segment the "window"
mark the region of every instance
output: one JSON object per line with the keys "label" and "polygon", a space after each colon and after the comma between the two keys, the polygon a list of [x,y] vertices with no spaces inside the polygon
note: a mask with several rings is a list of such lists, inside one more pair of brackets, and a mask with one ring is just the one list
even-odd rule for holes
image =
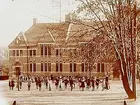
{"label": "window", "polygon": [[104,72],[104,63],[97,63],[97,72]]}
{"label": "window", "polygon": [[86,71],[85,70],[85,63],[82,63],[81,66],[82,72]]}
{"label": "window", "polygon": [[12,53],[13,56],[15,56],[15,50],[13,50]]}
{"label": "window", "polygon": [[61,49],[56,49],[56,56],[62,56]]}
{"label": "window", "polygon": [[19,56],[19,50],[17,50],[17,56]]}
{"label": "window", "polygon": [[32,72],[32,62],[30,62],[30,72]]}
{"label": "window", "polygon": [[23,54],[23,50],[20,50],[20,56],[24,55]]}
{"label": "window", "polygon": [[60,72],[62,72],[62,62],[60,62]]}
{"label": "window", "polygon": [[97,63],[97,72],[100,72],[100,63]]}
{"label": "window", "polygon": [[32,50],[29,50],[29,53],[31,57],[32,55]]}
{"label": "window", "polygon": [[47,45],[46,47],[45,45],[45,55],[48,55]]}
{"label": "window", "polygon": [[56,72],[62,72],[63,68],[62,67],[63,64],[62,61],[58,62],[57,60],[56,65]]}
{"label": "window", "polygon": [[70,62],[70,72],[76,72],[76,62]]}
{"label": "window", "polygon": [[41,45],[41,56],[43,56],[43,45]]}
{"label": "window", "polygon": [[48,70],[50,73],[51,69],[51,63],[49,61],[48,66]]}
{"label": "window", "polygon": [[36,56],[36,50],[29,50],[29,55],[32,56]]}
{"label": "window", "polygon": [[48,65],[47,67],[47,62],[45,62],[45,71],[49,70],[47,69]]}
{"label": "window", "polygon": [[56,62],[56,72],[58,72],[58,62]]}
{"label": "window", "polygon": [[70,72],[76,72],[76,62],[70,62]]}
{"label": "window", "polygon": [[52,47],[48,46],[48,55],[51,55],[51,48]]}
{"label": "window", "polygon": [[74,72],[76,72],[76,64],[75,61],[73,67],[74,65]]}
{"label": "window", "polygon": [[29,66],[30,68],[30,72],[36,72],[36,64],[34,60],[34,62],[30,61],[30,65]]}
{"label": "window", "polygon": [[36,56],[36,50],[33,50],[33,56]]}
{"label": "window", "polygon": [[51,55],[51,46],[47,44],[42,44],[41,47],[41,53],[42,57],[44,54],[46,56]]}
{"label": "window", "polygon": [[70,72],[72,72],[72,62],[70,62]]}
{"label": "window", "polygon": [[51,71],[51,62],[47,63],[46,60],[44,63],[42,60],[41,65],[41,71],[45,71],[46,72]]}
{"label": "window", "polygon": [[43,71],[43,62],[41,62],[41,71]]}
{"label": "window", "polygon": [[102,63],[101,66],[101,72],[104,72],[104,63]]}
{"label": "window", "polygon": [[59,52],[57,48],[56,50],[56,56],[58,56],[58,52]]}
{"label": "window", "polygon": [[33,65],[33,69],[34,67],[33,71],[36,72],[36,63],[34,61]]}

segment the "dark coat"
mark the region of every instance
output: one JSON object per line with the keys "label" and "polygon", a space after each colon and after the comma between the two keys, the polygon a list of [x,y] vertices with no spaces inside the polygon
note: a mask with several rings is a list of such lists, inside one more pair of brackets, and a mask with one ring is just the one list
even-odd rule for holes
{"label": "dark coat", "polygon": [[96,80],[96,85],[99,85],[100,79],[98,77]]}
{"label": "dark coat", "polygon": [[14,87],[15,85],[14,80],[11,81],[11,86]]}
{"label": "dark coat", "polygon": [[95,80],[93,79],[92,78],[91,83],[92,87],[96,86],[95,85]]}
{"label": "dark coat", "polygon": [[81,87],[84,88],[85,86],[85,82],[83,81],[81,81]]}

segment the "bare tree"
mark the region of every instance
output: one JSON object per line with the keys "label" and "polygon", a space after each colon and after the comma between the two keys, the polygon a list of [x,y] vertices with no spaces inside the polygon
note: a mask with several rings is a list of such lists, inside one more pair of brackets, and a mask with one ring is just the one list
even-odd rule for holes
{"label": "bare tree", "polygon": [[[110,41],[103,35],[99,35],[101,36],[97,36],[93,38],[93,39],[86,43],[80,44],[79,49],[81,50],[79,51],[78,51],[80,58],[84,63],[85,61],[86,69],[88,70],[89,74],[89,76],[93,76],[91,75],[96,63],[112,63],[110,62],[114,63],[115,61],[115,57],[114,50],[113,46],[112,46]],[[108,72],[107,72],[103,73],[100,74],[103,75],[108,74]]]}
{"label": "bare tree", "polygon": [[[136,61],[137,63],[136,54],[136,38],[138,34],[137,22],[137,18],[139,11],[138,12],[137,2],[134,0],[78,0],[82,3],[81,4],[78,8],[77,12],[78,14],[85,13],[84,18],[92,20],[95,23],[92,26],[93,29],[92,32],[96,32],[99,36],[102,35],[104,35],[108,37],[114,48],[115,53],[116,55],[117,61],[121,75],[123,86],[128,96],[128,98],[132,99],[136,99]],[[132,77],[132,88],[131,85],[129,83],[129,77]]]}
{"label": "bare tree", "polygon": [[0,48],[0,64],[2,71],[3,75],[8,75],[9,73],[9,67],[8,54],[8,50],[3,48]]}

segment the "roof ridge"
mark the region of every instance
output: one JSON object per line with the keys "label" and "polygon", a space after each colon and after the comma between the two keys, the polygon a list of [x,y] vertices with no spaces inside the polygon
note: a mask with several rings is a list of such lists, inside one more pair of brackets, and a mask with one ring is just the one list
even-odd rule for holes
{"label": "roof ridge", "polygon": [[66,36],[66,42],[68,39],[70,34],[70,30],[73,25],[73,23],[70,23],[68,29]]}
{"label": "roof ridge", "polygon": [[55,40],[52,34],[48,28],[48,31],[50,35],[54,42],[55,42]]}

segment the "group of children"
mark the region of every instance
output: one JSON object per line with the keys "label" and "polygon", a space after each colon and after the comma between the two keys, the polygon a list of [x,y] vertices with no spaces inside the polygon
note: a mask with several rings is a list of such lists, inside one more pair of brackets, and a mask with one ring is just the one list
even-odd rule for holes
{"label": "group of children", "polygon": [[21,77],[16,80],[16,81],[15,83],[13,79],[11,80],[9,80],[9,86],[10,90],[14,90],[13,89],[15,85],[16,82],[16,86],[18,89],[19,92],[21,88],[22,90],[22,82],[27,83],[28,90],[29,92],[31,88],[31,84],[35,83],[36,87],[37,90],[38,88],[40,92],[43,84],[44,84],[47,90],[51,91],[54,85],[56,87],[54,88],[61,90],[65,90],[69,87],[71,91],[77,87],[75,86],[78,86],[80,90],[84,91],[85,89],[85,88],[89,90],[90,88],[93,91],[96,89],[94,88],[99,89],[99,85],[101,82],[102,86],[101,84],[102,88],[102,90],[107,89],[107,91],[110,87],[109,84],[109,80],[108,76],[100,78],[98,77],[94,78],[94,77],[87,78],[89,77],[78,77],[66,76],[68,77],[62,76],[64,77],[60,76],[59,77],[57,76],[48,76],[50,77],[46,76],[42,77],[37,76],[35,77]]}

